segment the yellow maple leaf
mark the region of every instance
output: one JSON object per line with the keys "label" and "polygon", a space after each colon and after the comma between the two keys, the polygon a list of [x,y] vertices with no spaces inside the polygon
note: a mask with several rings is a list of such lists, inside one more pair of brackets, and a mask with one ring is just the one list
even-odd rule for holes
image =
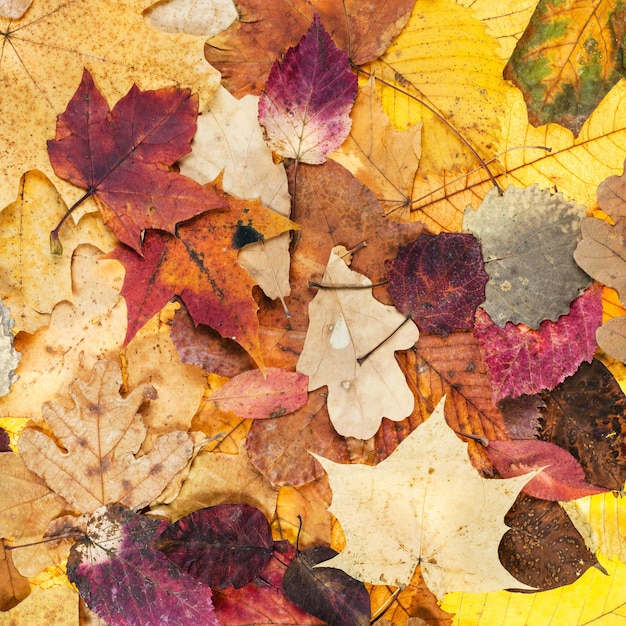
{"label": "yellow maple leaf", "polygon": [[[13,200],[22,171],[38,168],[53,180],[70,206],[81,191],[55,177],[46,153],[46,140],[54,137],[56,116],[63,111],[80,82],[84,67],[88,68],[106,99],[111,102],[117,101],[135,83],[142,89],[152,89],[170,85],[189,87],[200,95],[201,107],[205,105],[219,84],[219,75],[203,58],[204,39],[182,34],[168,34],[153,28],[143,19],[142,10],[152,3],[147,0],[38,0],[18,19],[0,18],[0,30],[3,34],[0,58],[0,86],[4,95],[0,103],[0,136],[4,137],[0,157],[0,209]],[[89,202],[87,207],[81,205],[81,214],[88,210],[95,210],[95,205]]]}

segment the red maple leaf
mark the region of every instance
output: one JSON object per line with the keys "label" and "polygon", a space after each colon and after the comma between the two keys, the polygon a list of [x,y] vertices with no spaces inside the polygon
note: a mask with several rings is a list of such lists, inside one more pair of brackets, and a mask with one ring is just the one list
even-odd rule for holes
{"label": "red maple leaf", "polygon": [[140,328],[172,298],[178,295],[185,304],[195,324],[205,324],[244,347],[259,366],[264,367],[258,336],[257,304],[252,295],[254,280],[237,263],[237,254],[240,248],[249,243],[261,241],[298,227],[288,219],[262,206],[259,201],[240,200],[226,194],[214,182],[205,187],[229,205],[229,210],[208,212],[180,225],[175,235],[152,229],[145,232],[142,257],[124,246],[119,246],[106,257],[119,260],[127,269],[121,293],[126,299],[129,321],[124,345],[128,344]]}
{"label": "red maple leaf", "polygon": [[85,69],[81,83],[64,113],[58,116],[56,138],[47,143],[51,163],[57,175],[88,191],[71,209],[92,195],[105,222],[121,241],[141,254],[141,231],[150,227],[173,233],[177,223],[209,210],[226,206],[224,199],[191,179],[169,170],[169,166],[190,150],[190,142],[196,131],[198,100],[188,89],[183,90],[173,87],[141,92],[135,85],[110,111],[107,102],[96,87],[89,72]]}

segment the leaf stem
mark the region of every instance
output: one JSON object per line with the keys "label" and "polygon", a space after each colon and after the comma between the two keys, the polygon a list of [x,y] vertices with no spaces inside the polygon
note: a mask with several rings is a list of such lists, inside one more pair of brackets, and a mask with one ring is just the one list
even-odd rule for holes
{"label": "leaf stem", "polygon": [[377,610],[372,616],[370,620],[370,624],[373,624],[380,619],[389,608],[393,602],[397,599],[398,596],[404,588],[403,586],[397,588],[387,600]]}
{"label": "leaf stem", "polygon": [[484,159],[479,155],[477,151],[471,144],[434,106],[429,104],[424,100],[399,87],[388,82],[355,65],[351,65],[356,71],[370,78],[373,76],[375,80],[388,87],[414,100],[431,112],[436,117],[468,148],[488,175],[493,185],[498,191],[498,195],[503,195],[504,192],[496,180]]}
{"label": "leaf stem", "polygon": [[358,364],[360,365],[376,351],[390,339],[411,319],[410,316],[406,316],[404,320],[395,330],[372,349],[364,355],[356,359]]}
{"label": "leaf stem", "polygon": [[320,289],[335,290],[350,290],[369,289],[380,286],[386,285],[390,281],[387,280],[376,283],[357,285],[344,284],[336,285],[332,285],[320,283],[313,281],[308,281],[308,287],[312,287]]}
{"label": "leaf stem", "polygon": [[59,236],[59,232],[65,222],[75,209],[87,199],[95,192],[96,188],[92,187],[68,209],[55,228],[50,233],[50,248],[51,254],[62,255],[63,249]]}

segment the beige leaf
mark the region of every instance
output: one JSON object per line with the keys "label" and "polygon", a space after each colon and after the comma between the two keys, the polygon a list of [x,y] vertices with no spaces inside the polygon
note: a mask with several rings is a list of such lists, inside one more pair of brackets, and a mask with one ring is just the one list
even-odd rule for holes
{"label": "beige leaf", "polygon": [[[124,299],[120,297],[119,292],[123,277],[123,267],[117,261],[101,260],[102,252],[93,246],[81,245],[74,252],[72,263],[72,282],[74,289],[74,304],[64,301],[56,305],[52,313],[49,326],[40,329],[33,335],[19,333],[15,340],[15,347],[22,355],[17,371],[20,379],[13,385],[11,393],[0,399],[0,414],[27,417],[36,421],[41,420],[41,406],[67,387],[68,383],[76,376],[88,376],[98,357],[116,358],[125,335],[127,314]],[[85,217],[81,222],[95,217],[90,215]]]}
{"label": "beige leaf", "polygon": [[153,507],[152,513],[165,516],[174,521],[198,509],[225,503],[234,504],[245,503],[254,506],[262,511],[269,520],[275,513],[278,490],[269,483],[252,464],[242,442],[237,455],[201,451],[194,460],[189,475],[176,499],[170,504]]}
{"label": "beige leaf", "polygon": [[77,593],[69,586],[60,586],[44,589],[37,587],[33,590],[32,594],[22,602],[4,615],[5,617],[0,616],[0,623],[9,626],[29,626],[46,624],[57,626],[75,626],[79,623],[77,619],[78,611],[79,597]]}
{"label": "beige leaf", "polygon": [[134,457],[146,435],[146,428],[137,410],[155,390],[148,385],[136,388],[124,399],[118,394],[122,380],[119,366],[111,361],[99,360],[94,367],[88,382],[76,378],[68,387],[74,405],[70,409],[55,401],[48,402],[42,408],[44,416],[56,439],[66,452],[62,451],[53,439],[35,428],[26,428],[18,440],[18,446],[27,466],[45,480],[49,487],[62,496],[78,511],[91,512],[104,504],[119,503],[129,508],[145,506],[157,497],[176,473],[184,468],[193,451],[192,441],[186,432],[176,431],[162,435],[155,442],[150,452],[138,458]]}
{"label": "beige leaf", "polygon": [[182,33],[207,37],[211,37],[220,33],[231,25],[238,15],[232,0],[161,0],[144,11],[144,17],[148,24],[163,31],[177,33]]}
{"label": "beige leaf", "polygon": [[12,19],[17,19],[23,16],[30,6],[33,0],[0,0],[0,17]]}
{"label": "beige leaf", "polygon": [[[198,130],[192,143],[192,152],[180,160],[180,171],[202,184],[212,181],[223,171],[223,187],[226,192],[243,199],[259,199],[267,207],[286,217],[290,215],[291,204],[286,173],[283,164],[274,164],[271,150],[266,144],[258,118],[258,96],[248,95],[237,101],[225,88],[220,87],[208,108],[198,120]],[[255,280],[269,298],[287,297],[290,293],[289,274],[289,235],[286,233],[277,237],[247,246],[239,252],[238,262]]]}
{"label": "beige leaf", "polygon": [[[412,413],[414,398],[394,357],[394,351],[412,348],[419,336],[417,327],[393,307],[384,305],[373,298],[371,289],[346,289],[341,287],[371,285],[371,281],[364,276],[349,269],[340,255],[344,249],[339,245],[332,250],[322,283],[332,288],[321,289],[309,305],[310,323],[296,370],[309,376],[309,391],[328,385],[328,409],[331,421],[339,434],[366,440],[376,434],[383,416],[398,422]],[[356,359],[365,358],[360,365]]]}
{"label": "beige leaf", "polygon": [[350,134],[338,151],[329,156],[342,165],[373,192],[386,215],[399,216],[404,212],[410,211],[413,187],[421,152],[421,124],[412,125],[404,131],[396,130],[383,110],[373,78],[360,87],[351,115],[353,121]]}
{"label": "beige leaf", "polygon": [[408,584],[417,566],[421,565],[423,579],[439,599],[451,591],[482,592],[511,588],[530,589],[513,577],[499,562],[497,545],[508,528],[504,523],[504,516],[523,487],[537,472],[510,479],[483,479],[472,466],[467,455],[467,447],[447,425],[443,411],[445,395],[428,419],[403,440],[391,455],[376,466],[338,464],[314,454],[328,474],[333,495],[330,511],[340,521],[346,537],[346,547],[339,555],[319,565],[339,568],[355,578],[374,584],[401,586]]}
{"label": "beige leaf", "polygon": [[16,381],[18,377],[15,373],[20,357],[13,347],[14,337],[12,332],[13,322],[10,316],[10,312],[0,301],[0,396],[7,395],[10,391],[11,387]]}

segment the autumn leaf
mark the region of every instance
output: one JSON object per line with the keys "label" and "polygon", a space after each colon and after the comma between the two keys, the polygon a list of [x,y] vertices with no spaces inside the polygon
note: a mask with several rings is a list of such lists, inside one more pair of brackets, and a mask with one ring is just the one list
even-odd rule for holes
{"label": "autumn leaf", "polygon": [[35,587],[31,595],[24,601],[6,613],[7,618],[17,624],[28,624],[36,623],[43,619],[48,623],[58,626],[75,626],[78,612],[79,596],[68,585],[45,588]]}
{"label": "autumn leaf", "polygon": [[295,48],[289,48],[282,61],[277,61],[273,66],[263,92],[259,100],[259,120],[269,145],[280,156],[311,164],[322,164],[329,154],[338,148],[347,136],[351,125],[349,114],[357,94],[357,77],[351,71],[347,54],[336,47],[316,13],[311,26]]}
{"label": "autumn leaf", "polygon": [[238,16],[232,0],[161,0],[144,10],[143,15],[148,24],[167,32],[182,33],[199,36],[210,37],[219,33],[228,28]]}
{"label": "autumn leaf", "polygon": [[121,241],[140,253],[142,231],[150,227],[173,233],[177,224],[207,210],[226,207],[223,198],[192,180],[168,169],[177,159],[190,150],[189,144],[196,130],[197,100],[189,91],[173,88],[141,92],[135,85],[110,111],[108,105],[96,87],[89,72],[85,70],[81,83],[64,113],[58,116],[56,139],[48,141],[48,151],[53,168],[58,176],[86,190],[84,199],[93,196],[105,222]]}
{"label": "autumn leaf", "polygon": [[201,623],[211,626],[219,626],[220,622],[215,618],[210,587],[198,582],[174,565],[159,551],[151,548],[149,543],[159,532],[165,523],[116,506],[104,507],[94,511],[88,522],[86,537],[72,546],[67,566],[68,577],[76,586],[87,605],[112,626],[124,626],[131,621],[139,624],[160,622],[168,620],[178,624],[191,626]]}
{"label": "autumn leaf", "polygon": [[[579,228],[586,211],[584,207],[564,200],[562,196],[534,186],[526,189],[510,188],[501,196],[494,190],[486,196],[477,212],[468,206],[463,219],[463,231],[472,232],[480,241],[489,279],[486,288],[486,299],[482,307],[499,326],[504,326],[506,322],[521,323],[536,329],[545,318],[554,321],[569,311],[570,302],[590,284],[589,277],[577,267],[571,258],[579,238]],[[545,294],[551,294],[546,301]]]}
{"label": "autumn leaf", "polygon": [[[505,69],[504,76],[520,88],[526,99],[531,123],[537,126],[549,122],[558,122],[576,134],[591,112],[623,74],[621,58],[623,54],[624,8],[610,0],[587,5],[569,0],[557,7],[553,3],[543,0],[538,4],[531,20],[519,41]],[[608,38],[605,32],[613,33]]]}
{"label": "autumn leaf", "polygon": [[[3,99],[0,117],[0,133],[5,139],[1,159],[2,183],[0,187],[0,207],[4,207],[14,200],[20,176],[27,170],[36,169],[50,177],[70,206],[78,197],[75,190],[55,177],[46,152],[45,140],[53,136],[56,116],[63,111],[79,83],[85,67],[91,72],[107,99],[115,102],[135,84],[144,90],[176,85],[190,88],[199,95],[203,107],[219,84],[219,75],[213,67],[203,61],[203,39],[181,34],[171,35],[156,31],[145,22],[140,12],[154,0],[130,0],[121,5],[107,0],[90,1],[88,12],[81,0],[37,0],[21,18],[2,19],[0,30],[6,34],[4,53],[0,62],[1,88],[12,97]],[[92,205],[84,207],[92,212],[96,208]],[[53,50],[50,42],[56,42]]]}
{"label": "autumn leaf", "polygon": [[272,0],[268,3],[257,0],[237,0],[236,6],[240,17],[226,32],[209,40],[205,49],[206,59],[221,73],[224,86],[236,97],[261,92],[273,63],[291,46],[295,46],[310,26],[316,12],[320,15],[321,21],[339,48],[347,52],[351,62],[358,65],[373,60],[381,54],[406,23],[413,5],[413,0],[405,0],[365,5],[357,0],[343,0],[339,3],[327,4],[318,0],[289,2],[282,0]]}
{"label": "autumn leaf", "polygon": [[[328,473],[333,494],[330,510],[339,520],[346,535],[347,545],[342,553],[320,565],[342,569],[355,578],[374,584],[406,585],[419,564],[429,588],[440,598],[449,591],[459,590],[475,592],[508,588],[527,589],[500,565],[497,554],[499,540],[507,529],[502,519],[523,486],[534,475],[500,480],[485,480],[473,469],[466,455],[466,448],[444,422],[443,398],[431,416],[397,447],[392,455],[374,467],[337,464],[321,457],[316,457]],[[450,509],[442,503],[451,501],[464,504]]]}
{"label": "autumn leaf", "polygon": [[125,340],[126,345],[142,326],[174,296],[180,296],[197,325],[201,323],[211,326],[223,336],[232,338],[245,348],[259,366],[263,364],[258,337],[257,305],[251,293],[254,282],[236,263],[237,252],[249,243],[265,239],[297,227],[293,222],[265,208],[257,201],[245,201],[223,194],[217,185],[213,185],[213,193],[221,195],[228,203],[229,210],[209,213],[180,225],[175,236],[152,229],[146,232],[141,257],[131,250],[120,246],[107,257],[119,260],[127,270],[121,294],[126,298],[129,322]]}
{"label": "autumn leaf", "polygon": [[389,293],[399,311],[413,319],[420,329],[427,332],[435,332],[445,337],[451,332],[457,330],[472,330],[475,310],[485,299],[485,285],[489,279],[485,271],[480,245],[473,236],[459,233],[443,233],[436,236],[422,235],[414,242],[400,249],[396,258],[385,262],[389,278]]}
{"label": "autumn leaf", "polygon": [[337,551],[325,546],[315,546],[299,553],[286,570],[283,579],[283,589],[287,598],[305,610],[333,626],[367,626],[370,622],[370,600],[365,586],[339,569],[334,568],[314,567],[319,563],[330,559],[337,555]]}
{"label": "autumn leaf", "polygon": [[519,476],[534,470],[543,470],[527,483],[522,490],[526,494],[543,500],[566,501],[608,491],[604,488],[591,485],[586,482],[584,470],[576,459],[567,451],[549,442],[534,440],[490,441],[486,447],[486,453],[496,469],[504,478]]}
{"label": "autumn leaf", "polygon": [[15,372],[20,359],[20,354],[13,348],[14,340],[12,329],[14,323],[10,316],[9,310],[0,301],[0,397],[9,394],[12,385],[19,379]]}
{"label": "autumn leaf", "polygon": [[243,373],[233,378],[211,395],[209,402],[222,411],[231,411],[237,416],[243,418],[261,419],[277,417],[297,410],[307,402],[307,378],[300,374],[276,368],[266,368],[265,375],[259,370],[251,370]]}
{"label": "autumn leaf", "polygon": [[0,611],[5,612],[9,610],[14,606],[18,604],[30,594],[31,590],[28,580],[19,573],[14,566],[10,548],[7,550],[8,543],[3,539],[0,548]]}
{"label": "autumn leaf", "polygon": [[3,17],[13,19],[17,19],[23,16],[23,15],[32,3],[32,0],[3,0],[0,3],[0,16]]}
{"label": "autumn leaf", "polygon": [[502,329],[481,308],[477,309],[475,333],[490,371],[493,396],[496,402],[504,398],[536,393],[544,389],[551,389],[575,372],[583,361],[590,362],[596,349],[595,332],[601,321],[600,291],[598,287],[592,287],[572,302],[570,313],[562,316],[555,322],[545,319],[536,331],[523,324],[514,324],[508,321]]}
{"label": "autumn leaf", "polygon": [[[42,409],[45,418],[57,441],[35,428],[26,428],[18,440],[20,452],[30,470],[41,476],[54,491],[65,498],[77,511],[89,513],[103,504],[119,503],[134,507],[145,506],[157,497],[176,473],[185,466],[193,451],[190,437],[184,432],[170,432],[159,437],[150,452],[138,458],[134,457],[146,435],[146,429],[137,410],[150,394],[150,386],[137,387],[125,399],[119,396],[121,381],[119,366],[112,362],[100,361],[95,365],[89,381],[76,380],[68,386],[73,405],[70,409],[57,402],[46,403]],[[63,453],[56,441],[67,451]]]}
{"label": "autumn leaf", "polygon": [[369,279],[349,269],[344,258],[346,250],[339,247],[332,250],[322,284],[327,288],[321,289],[309,306],[310,325],[296,370],[309,376],[309,391],[328,385],[328,411],[333,425],[339,434],[363,439],[371,438],[379,428],[382,417],[399,421],[412,412],[413,397],[394,358],[394,351],[410,348],[417,340],[419,334],[416,325],[393,308],[382,304],[372,297]]}

